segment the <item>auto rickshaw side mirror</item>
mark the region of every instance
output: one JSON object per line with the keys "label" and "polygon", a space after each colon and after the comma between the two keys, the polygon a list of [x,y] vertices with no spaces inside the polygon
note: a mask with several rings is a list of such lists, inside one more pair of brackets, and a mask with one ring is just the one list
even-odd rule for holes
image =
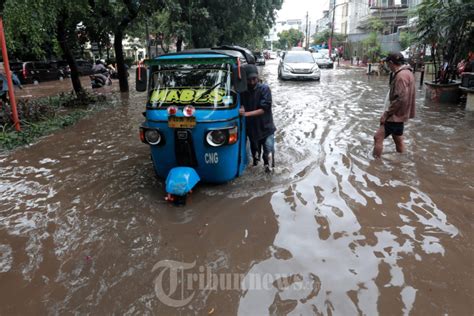
{"label": "auto rickshaw side mirror", "polygon": [[235,65],[233,68],[232,77],[232,81],[234,88],[236,92],[241,93],[247,91],[247,80],[246,71],[244,66],[239,66]]}
{"label": "auto rickshaw side mirror", "polygon": [[140,92],[144,92],[147,91],[147,86],[148,80],[147,69],[148,68],[143,65],[139,65],[136,69],[136,91]]}

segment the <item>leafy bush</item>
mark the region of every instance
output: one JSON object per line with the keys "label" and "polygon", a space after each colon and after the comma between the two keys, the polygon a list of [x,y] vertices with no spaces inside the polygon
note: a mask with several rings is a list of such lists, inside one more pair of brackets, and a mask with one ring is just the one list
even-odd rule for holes
{"label": "leafy bush", "polygon": [[[69,108],[78,107],[95,103],[105,101],[105,96],[101,95],[84,94],[80,97],[76,97],[74,93],[69,94],[62,94],[50,97],[35,99],[20,99],[17,103],[17,108],[20,121],[26,121],[32,123],[47,119],[55,116],[57,112],[62,109]],[[9,103],[5,104],[2,104],[0,111],[0,126],[13,125],[11,107]]]}
{"label": "leafy bush", "polygon": [[126,57],[124,60],[125,64],[129,67],[131,67],[135,62],[135,58],[131,57]]}
{"label": "leafy bush", "polygon": [[363,44],[367,47],[366,50],[367,56],[371,62],[377,62],[381,55],[382,51],[380,42],[379,42],[377,37],[377,33],[373,32],[371,32],[368,38],[364,40],[363,39]]}
{"label": "leafy bush", "polygon": [[62,94],[57,96],[35,99],[23,99],[18,101],[17,108],[22,129],[19,133],[14,130],[14,126],[10,104],[2,104],[0,111],[0,148],[11,149],[15,147],[30,143],[37,138],[50,133],[56,130],[73,124],[83,117],[89,112],[87,108],[92,104],[99,103],[106,100],[105,96],[101,95],[97,95],[85,94],[78,98],[73,94]]}
{"label": "leafy bush", "polygon": [[406,49],[406,48],[411,46],[412,44],[416,43],[416,34],[409,32],[400,32],[400,43],[402,50]]}

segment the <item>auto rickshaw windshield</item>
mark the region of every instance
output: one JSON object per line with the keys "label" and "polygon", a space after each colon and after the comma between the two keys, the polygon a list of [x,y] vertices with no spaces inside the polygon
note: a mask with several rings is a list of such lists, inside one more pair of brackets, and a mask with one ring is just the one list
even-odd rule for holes
{"label": "auto rickshaw windshield", "polygon": [[164,65],[152,68],[151,85],[152,88],[149,94],[149,106],[154,108],[172,105],[193,105],[197,107],[230,107],[236,104],[236,93],[232,89],[230,65],[226,64],[216,65],[203,65],[181,64],[179,65]]}

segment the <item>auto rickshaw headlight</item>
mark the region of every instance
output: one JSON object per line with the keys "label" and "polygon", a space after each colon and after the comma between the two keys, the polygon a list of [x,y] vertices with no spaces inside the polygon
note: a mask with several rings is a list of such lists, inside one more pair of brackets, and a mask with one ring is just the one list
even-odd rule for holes
{"label": "auto rickshaw headlight", "polygon": [[160,143],[161,141],[161,135],[158,130],[154,129],[147,129],[144,134],[145,140],[151,145],[156,145]]}
{"label": "auto rickshaw headlight", "polygon": [[215,147],[219,147],[227,143],[227,141],[228,135],[227,130],[212,130],[207,133],[206,138],[207,143],[211,146]]}
{"label": "auto rickshaw headlight", "polygon": [[193,116],[195,112],[195,108],[191,105],[189,105],[185,107],[184,106],[183,113],[185,117],[189,117]]}

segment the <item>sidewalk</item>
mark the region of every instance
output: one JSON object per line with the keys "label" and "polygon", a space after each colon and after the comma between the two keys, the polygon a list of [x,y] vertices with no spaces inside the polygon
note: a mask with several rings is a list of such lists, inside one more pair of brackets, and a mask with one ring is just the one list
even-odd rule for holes
{"label": "sidewalk", "polygon": [[[351,60],[346,60],[340,59],[339,62],[339,67],[342,68],[348,68],[363,69],[367,67],[367,64],[362,64],[361,60],[358,65],[354,63],[355,64],[351,64]],[[337,65],[337,58],[334,64]]]}

